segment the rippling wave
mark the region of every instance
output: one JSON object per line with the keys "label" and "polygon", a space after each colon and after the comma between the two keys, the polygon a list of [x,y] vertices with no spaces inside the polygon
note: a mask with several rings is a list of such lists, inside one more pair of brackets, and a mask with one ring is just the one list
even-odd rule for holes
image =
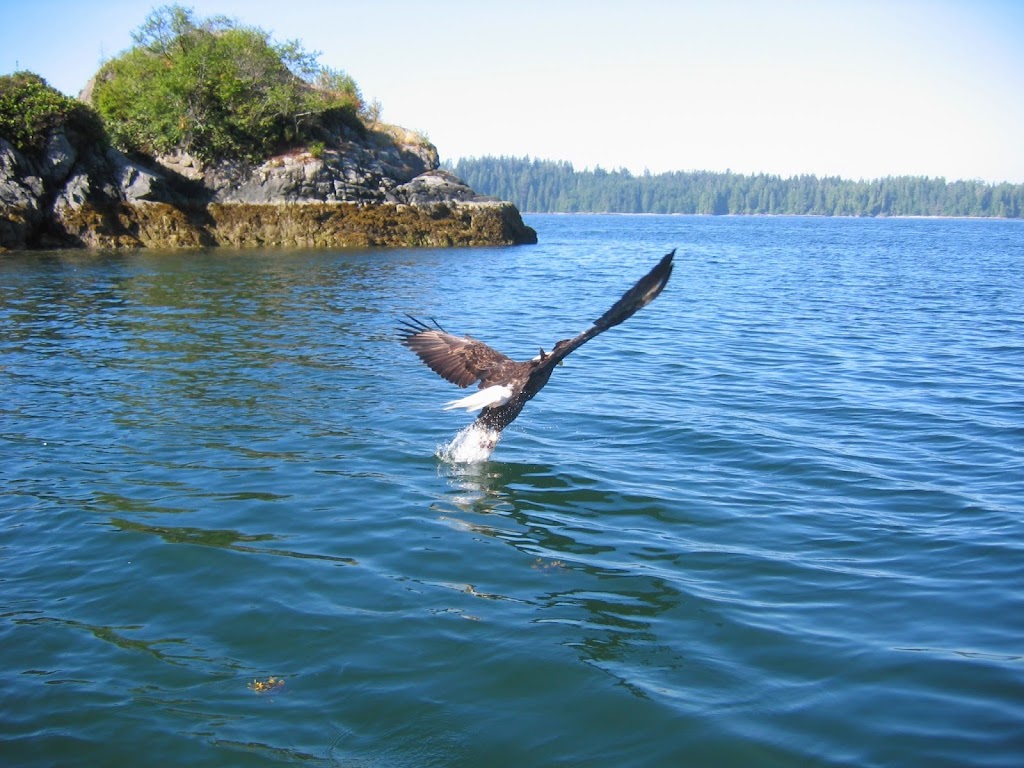
{"label": "rippling wave", "polygon": [[[1017,766],[1023,753],[1024,425],[1024,230],[1020,222],[698,217],[543,216],[531,218],[542,244],[514,249],[4,255],[0,301],[0,652],[0,754],[12,765],[169,764],[284,765],[682,765]],[[454,392],[397,343],[391,327],[403,313],[430,316],[522,360],[589,325],[645,266],[672,247],[679,249],[673,282],[651,307],[574,353],[495,445],[466,426],[472,417],[440,410]]]}

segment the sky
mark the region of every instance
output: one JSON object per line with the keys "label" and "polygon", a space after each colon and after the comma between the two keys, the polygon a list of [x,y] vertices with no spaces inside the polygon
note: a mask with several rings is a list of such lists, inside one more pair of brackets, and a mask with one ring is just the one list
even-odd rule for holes
{"label": "sky", "polygon": [[[500,3],[483,0],[275,0],[182,0],[200,18],[223,14],[267,31],[278,41],[297,39],[325,65],[351,74],[366,101],[380,100],[383,119],[426,134],[446,161],[471,156],[500,155],[569,161],[577,168],[627,169],[634,173],[701,170],[873,179],[897,174],[1024,183],[1024,3],[1020,0],[631,0],[627,2],[555,0]],[[131,34],[160,3],[119,0],[0,0],[0,75],[27,68],[69,95],[76,95],[102,62],[132,46]]]}

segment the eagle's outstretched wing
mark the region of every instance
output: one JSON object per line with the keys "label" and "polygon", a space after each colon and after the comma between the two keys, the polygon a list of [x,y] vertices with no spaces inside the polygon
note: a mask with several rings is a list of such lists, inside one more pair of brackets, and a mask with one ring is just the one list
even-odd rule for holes
{"label": "eagle's outstretched wing", "polygon": [[591,328],[575,337],[557,342],[554,348],[544,361],[551,366],[558,364],[562,359],[580,346],[604,331],[623,322],[652,301],[660,294],[666,285],[672,272],[675,248],[659,261],[659,263],[620,298],[611,308],[595,321]]}
{"label": "eagle's outstretched wing", "polygon": [[435,320],[433,327],[418,319],[408,316],[408,320],[401,320],[402,326],[398,329],[402,336],[401,343],[413,351],[435,372],[450,382],[464,388],[474,383],[486,380],[490,371],[507,363],[512,363],[511,359],[484,343],[470,337],[460,337],[447,333]]}

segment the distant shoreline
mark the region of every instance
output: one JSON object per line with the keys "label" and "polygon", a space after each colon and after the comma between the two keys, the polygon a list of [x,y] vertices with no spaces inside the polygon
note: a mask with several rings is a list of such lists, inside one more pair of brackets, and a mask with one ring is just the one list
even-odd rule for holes
{"label": "distant shoreline", "polygon": [[548,212],[601,212],[630,214],[739,215],[799,215],[861,217],[1017,218],[1024,218],[1024,184],[990,184],[974,180],[949,182],[942,178],[902,176],[858,181],[808,175],[785,178],[769,174],[744,175],[730,172],[688,171],[635,175],[624,169],[607,171],[600,168],[577,171],[570,163],[505,157],[464,158],[446,166],[478,192],[511,201],[521,211]]}

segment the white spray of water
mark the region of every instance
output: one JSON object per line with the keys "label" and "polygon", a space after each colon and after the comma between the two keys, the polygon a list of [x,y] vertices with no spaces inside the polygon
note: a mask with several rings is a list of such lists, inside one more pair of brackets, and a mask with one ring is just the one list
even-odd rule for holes
{"label": "white spray of water", "polygon": [[481,463],[488,460],[499,440],[501,435],[500,431],[486,428],[474,422],[462,430],[448,443],[438,447],[436,454],[441,460],[448,463],[465,464]]}

